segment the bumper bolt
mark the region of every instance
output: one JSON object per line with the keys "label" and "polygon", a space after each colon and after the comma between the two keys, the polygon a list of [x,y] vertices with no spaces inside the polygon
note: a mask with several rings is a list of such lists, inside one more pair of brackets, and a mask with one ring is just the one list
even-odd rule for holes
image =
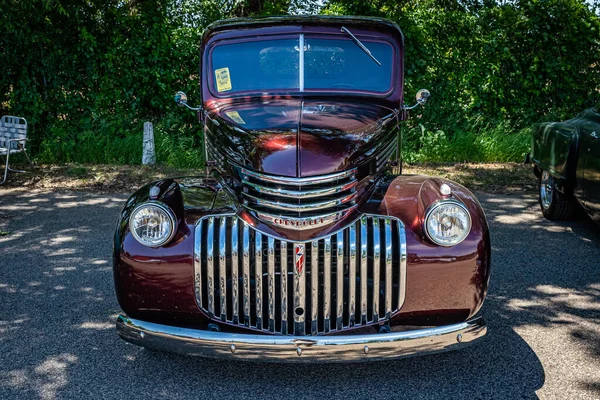
{"label": "bumper bolt", "polygon": [[302,351],[300,347],[298,347],[296,353],[297,351],[297,355],[300,356],[302,355]]}
{"label": "bumper bolt", "polygon": [[230,349],[231,353],[235,353],[236,349],[235,345],[233,343],[230,347]]}
{"label": "bumper bolt", "polygon": [[462,342],[462,334],[458,334],[457,337],[457,342],[460,343]]}
{"label": "bumper bolt", "polygon": [[139,335],[141,339],[144,339],[145,335],[145,333],[144,332],[140,332]]}
{"label": "bumper bolt", "polygon": [[366,356],[369,352],[369,350],[368,346],[364,346],[363,351]]}

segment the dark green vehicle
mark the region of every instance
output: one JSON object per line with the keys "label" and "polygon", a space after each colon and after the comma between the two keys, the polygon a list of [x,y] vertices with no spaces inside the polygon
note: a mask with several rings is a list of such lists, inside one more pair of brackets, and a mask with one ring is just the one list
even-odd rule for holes
{"label": "dark green vehicle", "polygon": [[532,138],[532,148],[528,159],[534,166],[534,171],[539,181],[539,201],[544,217],[551,220],[566,220],[573,216],[577,200],[593,220],[600,223],[600,102],[593,108],[587,109],[575,118],[562,122],[542,123],[534,130]]}

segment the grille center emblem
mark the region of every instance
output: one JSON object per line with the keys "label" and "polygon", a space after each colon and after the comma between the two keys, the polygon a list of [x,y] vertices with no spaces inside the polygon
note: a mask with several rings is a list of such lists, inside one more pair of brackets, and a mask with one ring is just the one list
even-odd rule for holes
{"label": "grille center emblem", "polygon": [[298,276],[302,275],[305,263],[305,245],[303,244],[295,244],[295,264],[296,272]]}

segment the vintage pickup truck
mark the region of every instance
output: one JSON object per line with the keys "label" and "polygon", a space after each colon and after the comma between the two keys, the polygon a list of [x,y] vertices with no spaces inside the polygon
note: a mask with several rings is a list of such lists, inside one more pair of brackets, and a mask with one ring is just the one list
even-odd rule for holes
{"label": "vintage pickup truck", "polygon": [[531,152],[528,156],[527,161],[532,163],[539,183],[539,201],[543,216],[551,220],[563,220],[572,218],[575,213],[576,200],[580,203],[594,221],[600,223],[600,102],[593,108],[587,109],[575,118],[562,122],[541,123],[533,130]]}
{"label": "vintage pickup truck", "polygon": [[201,106],[189,107],[185,93],[176,93],[177,104],[196,110],[204,133],[206,168],[199,176],[161,180],[142,187],[130,197],[122,211],[114,239],[114,278],[117,297],[124,314],[117,318],[117,331],[124,340],[149,348],[238,360],[316,362],[378,360],[457,349],[484,337],[487,328],[479,312],[486,296],[490,272],[490,236],[486,219],[477,199],[465,187],[442,178],[400,174],[400,125],[410,109],[426,102],[429,91],[419,91],[415,106],[404,105],[404,37],[398,26],[387,20],[351,17],[289,17],[249,20],[231,20],[214,23],[204,33],[200,54]]}

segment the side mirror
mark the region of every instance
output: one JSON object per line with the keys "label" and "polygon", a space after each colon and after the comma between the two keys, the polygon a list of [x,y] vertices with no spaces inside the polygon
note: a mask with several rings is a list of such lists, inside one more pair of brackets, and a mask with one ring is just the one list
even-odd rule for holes
{"label": "side mirror", "polygon": [[427,101],[431,96],[430,92],[426,89],[422,89],[418,91],[416,95],[416,100],[418,104],[422,105],[426,103]]}
{"label": "side mirror", "polygon": [[175,101],[178,106],[183,106],[187,104],[187,96],[184,92],[180,91],[179,91],[175,94],[174,99]]}
{"label": "side mirror", "polygon": [[404,105],[403,108],[405,110],[411,110],[419,106],[420,105],[424,105],[428,100],[431,96],[430,92],[426,89],[422,89],[417,92],[416,97],[416,102],[417,103],[412,106],[408,106]]}
{"label": "side mirror", "polygon": [[180,91],[179,91],[175,94],[174,98],[175,102],[178,106],[184,106],[191,110],[196,111],[202,110],[201,109],[201,107],[190,107],[187,103],[187,96],[184,92]]}

